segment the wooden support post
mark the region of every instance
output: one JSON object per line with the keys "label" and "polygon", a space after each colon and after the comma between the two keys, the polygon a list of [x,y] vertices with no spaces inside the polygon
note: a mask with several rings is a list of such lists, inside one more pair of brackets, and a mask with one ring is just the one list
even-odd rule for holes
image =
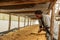
{"label": "wooden support post", "polygon": [[53,40],[53,34],[54,22],[54,8],[52,8],[51,19],[50,27],[50,31],[52,35],[51,36],[51,40]]}
{"label": "wooden support post", "polygon": [[33,21],[33,26],[34,24],[34,19]]}
{"label": "wooden support post", "polygon": [[31,19],[30,21],[30,27],[31,25]]}
{"label": "wooden support post", "polygon": [[60,23],[59,25],[59,29],[58,36],[58,40],[60,40]]}
{"label": "wooden support post", "polygon": [[29,27],[30,25],[30,17],[29,19]]}
{"label": "wooden support post", "polygon": [[20,29],[20,16],[18,16],[18,29]]}
{"label": "wooden support post", "polygon": [[32,21],[32,26],[33,24],[33,19]]}
{"label": "wooden support post", "polygon": [[11,26],[11,14],[9,14],[9,25],[8,30],[10,30]]}
{"label": "wooden support post", "polygon": [[24,19],[24,28],[25,26],[26,20],[26,16]]}
{"label": "wooden support post", "polygon": [[32,22],[31,21],[30,19],[30,26]]}
{"label": "wooden support post", "polygon": [[32,24],[32,19],[31,21],[31,26]]}
{"label": "wooden support post", "polygon": [[34,24],[34,20],[32,20],[33,26]]}
{"label": "wooden support post", "polygon": [[28,27],[29,25],[29,17],[28,19]]}

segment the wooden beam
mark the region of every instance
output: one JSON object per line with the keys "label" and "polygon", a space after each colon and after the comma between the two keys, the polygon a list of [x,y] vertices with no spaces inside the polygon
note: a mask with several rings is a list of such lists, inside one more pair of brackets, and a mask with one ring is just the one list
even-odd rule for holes
{"label": "wooden beam", "polygon": [[46,13],[50,15],[50,11],[54,6],[57,0],[51,0],[50,4],[48,8],[48,13]]}
{"label": "wooden beam", "polygon": [[28,4],[34,4],[43,3],[50,2],[50,0],[38,0],[34,1],[24,1],[26,2],[14,1],[4,2],[0,2],[0,6],[5,6],[16,5]]}
{"label": "wooden beam", "polygon": [[60,40],[60,23],[59,25],[59,29],[58,36],[58,40]]}
{"label": "wooden beam", "polygon": [[53,40],[54,36],[53,38],[53,34],[54,22],[54,8],[52,8],[51,20],[50,27],[51,36],[51,40]]}
{"label": "wooden beam", "polygon": [[40,7],[42,8],[33,8],[21,9],[10,9],[12,10],[7,9],[9,10],[5,9],[7,10],[2,9],[2,11],[0,8],[0,13],[28,13],[35,12],[37,10],[42,10],[46,12],[50,9],[48,9],[48,10],[44,8]]}
{"label": "wooden beam", "polygon": [[8,30],[10,30],[11,26],[11,14],[9,14],[9,25]]}
{"label": "wooden beam", "polygon": [[51,1],[48,9],[50,9],[48,10],[52,9],[55,4],[57,0],[52,0],[54,1]]}
{"label": "wooden beam", "polygon": [[20,29],[20,16],[18,16],[18,29]]}
{"label": "wooden beam", "polygon": [[31,8],[30,10],[28,9],[25,10],[21,9],[20,10],[18,9],[16,10],[0,10],[0,13],[31,13],[35,11],[35,9],[32,10]]}

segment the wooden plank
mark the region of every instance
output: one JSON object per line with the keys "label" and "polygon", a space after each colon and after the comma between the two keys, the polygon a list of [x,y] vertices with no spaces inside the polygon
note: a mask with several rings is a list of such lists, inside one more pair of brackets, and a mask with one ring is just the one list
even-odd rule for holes
{"label": "wooden plank", "polygon": [[9,25],[8,30],[10,30],[11,26],[11,14],[9,14]]}
{"label": "wooden plank", "polygon": [[31,13],[36,11],[37,10],[42,10],[43,8],[43,12],[45,9],[46,13],[48,10],[46,10],[46,9],[41,7],[41,8],[33,8],[21,9],[14,9],[8,10],[10,9],[6,10],[8,9],[4,10],[5,9],[1,10],[0,9],[0,13]]}
{"label": "wooden plank", "polygon": [[50,31],[52,35],[51,36],[51,40],[53,40],[53,34],[54,22],[54,8],[52,8],[51,20],[50,27]]}
{"label": "wooden plank", "polygon": [[0,2],[0,6],[5,6],[16,5],[28,4],[34,4],[43,3],[50,2],[50,0],[38,0],[34,1],[24,1],[26,2],[14,1],[4,2]]}
{"label": "wooden plank", "polygon": [[18,16],[18,29],[20,29],[20,16]]}
{"label": "wooden plank", "polygon": [[59,25],[59,29],[58,36],[58,40],[60,40],[60,23]]}

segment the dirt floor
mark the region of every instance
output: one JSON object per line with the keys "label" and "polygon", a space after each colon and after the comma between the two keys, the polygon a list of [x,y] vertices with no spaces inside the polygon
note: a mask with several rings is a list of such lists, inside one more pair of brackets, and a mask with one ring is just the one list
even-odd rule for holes
{"label": "dirt floor", "polygon": [[[34,26],[29,26],[22,28],[18,30],[15,30],[15,32],[11,32],[3,36],[0,36],[0,40],[47,40],[46,37],[46,32],[43,31],[38,34],[37,31],[38,33],[39,25],[32,25]],[[32,33],[33,33],[33,34],[32,35]]]}

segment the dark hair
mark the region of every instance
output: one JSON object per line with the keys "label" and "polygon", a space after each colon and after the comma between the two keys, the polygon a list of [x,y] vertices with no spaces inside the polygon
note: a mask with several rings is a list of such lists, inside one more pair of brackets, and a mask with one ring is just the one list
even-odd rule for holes
{"label": "dark hair", "polygon": [[40,10],[38,10],[34,12],[36,13],[34,14],[40,14],[44,13]]}

